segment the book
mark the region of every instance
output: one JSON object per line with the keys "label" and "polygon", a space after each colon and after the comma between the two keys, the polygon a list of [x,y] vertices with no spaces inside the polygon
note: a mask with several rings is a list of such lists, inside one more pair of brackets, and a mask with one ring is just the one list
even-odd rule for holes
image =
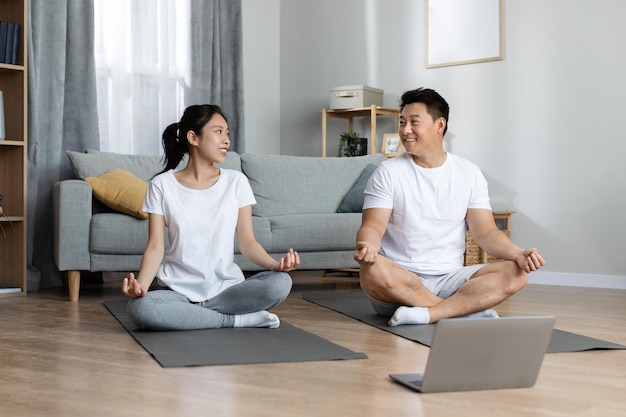
{"label": "book", "polygon": [[[0,89],[0,140],[2,140],[6,139],[5,123],[4,110],[4,104],[3,93]],[[0,204],[2,199],[2,195],[0,193]]]}
{"label": "book", "polygon": [[7,40],[8,28],[8,22],[4,21],[0,21],[0,63],[5,63],[5,53]]}
{"label": "book", "polygon": [[8,22],[7,25],[8,25],[6,42],[5,49],[5,54],[4,58],[3,63],[10,63],[11,58],[12,54],[13,47],[14,27],[13,29],[14,23]]}
{"label": "book", "polygon": [[19,51],[20,41],[21,29],[21,25],[19,24],[14,24],[14,30],[13,43],[11,60],[10,64],[17,65],[18,63]]}

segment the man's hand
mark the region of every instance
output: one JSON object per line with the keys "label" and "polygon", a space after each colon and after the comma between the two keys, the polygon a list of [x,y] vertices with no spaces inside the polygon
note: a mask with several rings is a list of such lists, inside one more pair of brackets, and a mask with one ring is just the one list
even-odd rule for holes
{"label": "man's hand", "polygon": [[147,290],[143,288],[140,284],[134,277],[134,273],[129,273],[123,280],[122,286],[122,290],[123,294],[129,297],[135,298],[144,296],[146,294]]}
{"label": "man's hand", "polygon": [[528,273],[535,271],[539,269],[546,264],[544,260],[539,253],[537,249],[532,248],[530,249],[525,249],[522,253],[517,256],[516,261],[519,267],[524,271]]}
{"label": "man's hand", "polygon": [[354,253],[354,260],[360,264],[372,264],[376,262],[377,255],[378,251],[374,248],[370,246],[367,242],[359,241],[356,245]]}
{"label": "man's hand", "polygon": [[274,263],[270,269],[274,271],[287,272],[291,271],[297,268],[300,264],[300,260],[298,252],[290,248],[287,254],[278,261]]}

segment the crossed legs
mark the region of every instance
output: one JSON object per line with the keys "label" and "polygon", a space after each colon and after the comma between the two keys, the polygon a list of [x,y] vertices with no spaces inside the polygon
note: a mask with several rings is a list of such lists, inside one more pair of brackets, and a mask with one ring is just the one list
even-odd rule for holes
{"label": "crossed legs", "polygon": [[210,300],[199,303],[192,303],[183,295],[169,289],[150,291],[143,297],[130,299],[127,308],[130,317],[139,327],[155,330],[186,330],[229,327],[267,327],[274,328],[279,327],[280,321],[277,316],[266,311],[284,301],[290,292],[292,283],[290,276],[284,272],[265,271],[255,275],[240,283],[230,287]]}
{"label": "crossed legs", "polygon": [[[474,267],[475,272],[469,271],[471,275],[467,281],[452,289],[435,294],[428,289],[417,275],[400,267],[394,262],[384,256],[378,255],[377,260],[374,264],[361,265],[360,272],[361,286],[368,295],[375,300],[399,307],[394,316],[408,313],[412,307],[421,307],[413,312],[421,312],[420,323],[433,323],[445,318],[464,316],[485,311],[500,303],[525,286],[528,276],[513,261],[503,261]],[[392,317],[390,325],[405,324],[418,324],[414,321],[404,322],[394,322]],[[485,315],[494,315],[488,311]]]}

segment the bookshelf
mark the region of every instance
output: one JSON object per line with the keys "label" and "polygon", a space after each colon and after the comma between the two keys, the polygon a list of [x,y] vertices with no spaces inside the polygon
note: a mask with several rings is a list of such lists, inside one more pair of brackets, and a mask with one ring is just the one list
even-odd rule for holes
{"label": "bookshelf", "polygon": [[26,295],[27,231],[26,212],[27,193],[26,189],[27,179],[27,22],[27,0],[0,0],[0,20],[15,23],[21,25],[17,64],[0,63],[0,91],[2,91],[4,100],[5,138],[0,140],[0,192],[3,196],[2,205],[4,216],[0,216],[1,225],[0,232],[0,297]]}

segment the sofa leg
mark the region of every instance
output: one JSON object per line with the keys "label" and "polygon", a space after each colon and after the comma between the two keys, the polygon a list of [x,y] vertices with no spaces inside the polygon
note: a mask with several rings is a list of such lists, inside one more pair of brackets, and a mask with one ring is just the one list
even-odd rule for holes
{"label": "sofa leg", "polygon": [[70,301],[77,302],[79,298],[80,282],[80,271],[67,271],[68,284],[69,296]]}

